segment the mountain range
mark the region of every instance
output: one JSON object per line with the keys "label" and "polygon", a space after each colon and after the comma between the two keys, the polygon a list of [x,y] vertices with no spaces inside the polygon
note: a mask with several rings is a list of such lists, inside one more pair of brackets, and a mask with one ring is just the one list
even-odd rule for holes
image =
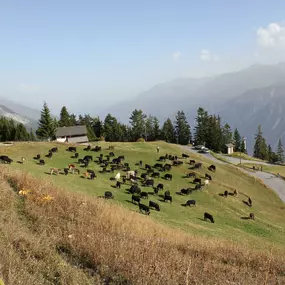
{"label": "mountain range", "polygon": [[[95,116],[99,115],[102,119],[108,112],[119,119],[119,121],[127,123],[131,112],[135,109],[141,109],[147,114],[151,114],[157,116],[162,122],[168,118],[174,119],[175,115],[178,110],[184,110],[191,126],[194,126],[196,113],[198,107],[202,107],[212,114],[219,114],[224,122],[230,123],[232,129],[238,128],[241,135],[247,138],[248,153],[252,153],[254,138],[258,125],[262,125],[264,135],[268,143],[275,149],[279,138],[285,142],[285,62],[273,65],[266,65],[256,64],[236,72],[228,73],[216,76],[197,79],[193,78],[178,78],[174,80],[159,84],[133,98],[132,100],[122,102],[107,108]],[[41,112],[2,98],[0,98],[0,115],[14,118],[16,121],[23,122],[26,126],[35,128]]]}

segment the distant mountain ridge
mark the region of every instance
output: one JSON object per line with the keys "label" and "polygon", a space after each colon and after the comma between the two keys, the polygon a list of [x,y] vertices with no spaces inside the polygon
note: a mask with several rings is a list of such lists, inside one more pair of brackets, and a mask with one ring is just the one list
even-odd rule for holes
{"label": "distant mountain ridge", "polygon": [[[277,145],[277,140],[281,137],[285,145],[285,124],[281,122],[285,119],[285,113],[280,114],[279,123],[277,121],[275,108],[283,107],[285,99],[285,62],[273,65],[267,65],[255,64],[247,68],[241,70],[212,77],[198,79],[188,78],[181,78],[157,85],[149,90],[138,95],[135,99],[111,106],[107,111],[117,117],[124,122],[128,122],[129,115],[136,108],[142,109],[147,114],[151,114],[156,116],[163,122],[168,116],[173,120],[177,110],[184,110],[192,127],[195,123],[196,110],[201,106],[210,113],[220,114],[223,120],[230,123],[233,128],[238,127],[241,135],[248,138],[247,144],[249,153],[252,153],[253,140],[258,124],[261,124],[264,130],[264,135],[273,148]],[[274,89],[275,95],[271,98]]]}

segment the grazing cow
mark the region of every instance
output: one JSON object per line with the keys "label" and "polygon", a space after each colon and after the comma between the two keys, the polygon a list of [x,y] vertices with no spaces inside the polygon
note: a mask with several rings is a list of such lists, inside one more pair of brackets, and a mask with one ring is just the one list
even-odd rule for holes
{"label": "grazing cow", "polygon": [[23,165],[26,161],[26,158],[24,157],[23,158],[22,156],[21,161]]}
{"label": "grazing cow", "polygon": [[147,216],[148,215],[150,214],[150,210],[149,207],[143,204],[140,204],[139,202],[139,209],[142,214],[143,210]]}
{"label": "grazing cow", "polygon": [[53,156],[52,152],[50,152],[45,156],[48,158],[52,158],[52,154]]}
{"label": "grazing cow", "polygon": [[131,194],[137,193],[138,194],[142,193],[141,192],[141,190],[138,185],[132,185],[129,191]]}
{"label": "grazing cow", "polygon": [[150,186],[152,186],[153,188],[154,184],[154,180],[152,179],[148,179],[145,181],[145,185],[149,187]]}
{"label": "grazing cow", "polygon": [[164,170],[167,171],[165,170],[170,171],[172,166],[169,164],[165,164],[163,167]]}
{"label": "grazing cow", "polygon": [[160,207],[158,203],[151,201],[149,201],[149,208],[154,208],[156,211],[160,211]]}
{"label": "grazing cow", "polygon": [[120,180],[120,172],[118,172],[115,176],[115,180],[117,181]]}
{"label": "grazing cow", "polygon": [[160,156],[159,159],[159,161],[164,161],[164,163],[166,159],[165,156]]}
{"label": "grazing cow", "polygon": [[170,196],[170,191],[168,189],[166,192],[165,190],[164,196]]}
{"label": "grazing cow", "polygon": [[224,197],[228,198],[227,197],[228,195],[228,191],[226,189],[224,192]]}
{"label": "grazing cow", "polygon": [[80,155],[76,152],[72,158],[78,158],[79,156]]}
{"label": "grazing cow", "polygon": [[75,165],[73,164],[69,164],[68,167],[69,170],[71,170],[75,168]]}
{"label": "grazing cow", "polygon": [[195,179],[196,175],[194,172],[191,172],[186,175],[188,178],[194,177]]}
{"label": "grazing cow", "polygon": [[252,206],[252,201],[250,197],[248,199],[248,204],[251,208]]}
{"label": "grazing cow", "polygon": [[216,170],[216,166],[214,165],[210,165],[208,168],[209,170],[215,172]]}
{"label": "grazing cow", "polygon": [[67,151],[74,152],[76,152],[76,147],[68,147]]}
{"label": "grazing cow", "polygon": [[168,195],[170,196],[167,195],[165,196],[164,197],[164,202],[169,201],[170,201],[171,204],[172,202],[172,196]]}
{"label": "grazing cow", "polygon": [[94,174],[96,177],[94,170],[91,169],[87,169],[87,172],[90,173]]}
{"label": "grazing cow", "polygon": [[116,156],[115,155],[114,152],[109,152],[109,156],[112,157]]}
{"label": "grazing cow", "polygon": [[139,162],[139,166],[142,167],[143,163],[141,159]]}
{"label": "grazing cow", "polygon": [[206,212],[204,214],[204,220],[206,221],[208,219],[212,222],[210,223],[214,223],[214,219],[212,215]]}
{"label": "grazing cow", "polygon": [[249,216],[250,219],[255,220],[255,217],[254,213],[250,213]]}
{"label": "grazing cow", "polygon": [[212,180],[212,178],[209,174],[205,174],[205,178],[209,180]]}
{"label": "grazing cow", "polygon": [[234,190],[233,195],[236,197],[238,195],[238,191],[236,190]]}
{"label": "grazing cow", "polygon": [[185,204],[185,206],[192,206],[190,205],[196,206],[196,200],[188,200]]}
{"label": "grazing cow", "polygon": [[151,169],[151,165],[147,164],[145,164],[145,169]]}
{"label": "grazing cow", "polygon": [[141,192],[141,198],[148,199],[148,193],[146,192]]}
{"label": "grazing cow", "polygon": [[197,183],[201,184],[202,183],[202,179],[200,178],[195,178],[193,181],[193,183]]}
{"label": "grazing cow", "polygon": [[38,160],[41,158],[40,154],[37,154],[36,157],[37,161]]}
{"label": "grazing cow", "polygon": [[132,195],[132,203],[140,203],[141,198],[139,197],[141,196],[136,195]]}
{"label": "grazing cow", "polygon": [[70,171],[72,171],[72,174],[77,173],[79,175],[80,174],[80,170],[78,168],[74,168]]}
{"label": "grazing cow", "polygon": [[64,174],[67,175],[68,175],[69,171],[69,168],[64,168]]}
{"label": "grazing cow", "polygon": [[45,165],[45,161],[42,159],[40,160],[39,161],[40,166],[41,165]]}
{"label": "grazing cow", "polygon": [[142,179],[146,179],[147,177],[147,173],[142,173],[141,176]]}
{"label": "grazing cow", "polygon": [[58,148],[57,147],[53,147],[51,150],[51,152],[56,153],[54,152],[58,152]]}
{"label": "grazing cow", "polygon": [[167,174],[164,175],[164,178],[167,180],[171,180],[172,182],[172,174],[167,173]]}
{"label": "grazing cow", "polygon": [[208,184],[210,183],[209,180],[206,179],[204,182],[204,186],[210,185]]}
{"label": "grazing cow", "polygon": [[60,170],[61,169],[55,168],[51,168],[50,171],[50,175],[53,175],[54,172],[57,176],[59,174]]}
{"label": "grazing cow", "polygon": [[88,167],[89,163],[88,159],[87,162],[85,159],[83,163],[84,165],[84,167]]}
{"label": "grazing cow", "polygon": [[191,188],[187,188],[187,189],[184,188],[180,190],[181,194],[186,195],[192,194],[192,189]]}
{"label": "grazing cow", "polygon": [[161,163],[157,163],[152,167],[157,168],[163,168],[163,165]]}
{"label": "grazing cow", "polygon": [[153,178],[159,178],[160,177],[160,173],[158,172],[154,172],[152,175]]}
{"label": "grazing cow", "polygon": [[159,183],[156,188],[159,190],[163,190],[164,186],[162,183]]}
{"label": "grazing cow", "polygon": [[83,164],[84,162],[84,160],[82,159],[78,159],[78,163],[79,163]]}
{"label": "grazing cow", "polygon": [[121,186],[121,182],[117,181],[116,184],[116,188],[119,188],[120,190]]}
{"label": "grazing cow", "polygon": [[90,180],[94,180],[94,179],[96,176],[94,172],[92,173],[90,173]]}
{"label": "grazing cow", "polygon": [[188,164],[193,165],[196,163],[195,160],[190,160],[190,163]]}
{"label": "grazing cow", "polygon": [[87,155],[85,156],[84,156],[83,160],[86,161],[93,161],[93,156],[91,155]]}
{"label": "grazing cow", "polygon": [[196,184],[195,186],[195,190],[199,190],[202,189],[202,185],[200,184]]}
{"label": "grazing cow", "polygon": [[126,174],[126,178],[129,179],[132,177],[136,177],[136,171],[127,171]]}
{"label": "grazing cow", "polygon": [[91,150],[91,146],[89,144],[87,147],[82,150],[85,151],[90,151]]}
{"label": "grazing cow", "polygon": [[182,158],[189,158],[189,155],[183,153],[182,156]]}
{"label": "grazing cow", "polygon": [[4,163],[10,164],[14,161],[12,159],[5,155],[1,155],[3,156],[0,156],[0,161],[2,161]]}
{"label": "grazing cow", "polygon": [[202,163],[196,163],[194,166],[194,168],[198,169],[202,167]]}
{"label": "grazing cow", "polygon": [[113,192],[108,191],[107,190],[104,194],[105,199],[113,199],[114,197],[112,193]]}

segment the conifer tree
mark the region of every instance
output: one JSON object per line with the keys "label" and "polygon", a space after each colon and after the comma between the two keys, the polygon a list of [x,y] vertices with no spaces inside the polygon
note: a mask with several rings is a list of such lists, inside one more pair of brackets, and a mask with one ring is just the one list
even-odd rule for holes
{"label": "conifer tree", "polygon": [[237,151],[241,151],[241,137],[239,132],[237,128],[234,131],[233,139],[234,141],[234,145],[235,145],[234,149],[237,153]]}
{"label": "conifer tree", "polygon": [[66,107],[67,106],[63,106],[60,112],[60,118],[58,122],[58,123],[60,127],[67,126],[71,126],[72,124],[71,125],[71,120],[70,115]]}
{"label": "conifer tree", "polygon": [[179,144],[184,145],[188,144],[191,140],[192,139],[191,136],[190,126],[187,121],[186,118],[186,117],[183,111],[178,111],[176,116],[175,127],[175,133]]}
{"label": "conifer tree", "polygon": [[41,139],[50,139],[54,138],[56,129],[54,123],[55,123],[50,114],[50,111],[48,107],[46,102],[44,102],[44,104],[43,108],[41,112],[41,117],[38,123],[38,128],[36,132],[37,137]]}
{"label": "conifer tree", "polygon": [[162,129],[162,136],[165,141],[169,143],[175,143],[176,141],[175,134],[175,130],[172,122],[170,118],[168,118],[164,123]]}
{"label": "conifer tree", "polygon": [[132,138],[135,142],[138,139],[142,137],[144,137],[145,131],[145,123],[146,115],[144,114],[142,110],[139,110],[135,109],[131,114],[130,118],[130,122],[132,129]]}
{"label": "conifer tree", "polygon": [[283,163],[284,161],[284,150],[283,145],[281,139],[282,138],[279,138],[276,152],[278,158],[278,162]]}
{"label": "conifer tree", "polygon": [[265,140],[263,137],[263,135],[261,125],[259,125],[255,137],[254,153],[253,156],[260,159],[265,160],[266,160],[268,156],[267,149],[267,145]]}
{"label": "conifer tree", "polygon": [[208,128],[209,116],[207,111],[200,107],[199,107],[197,111],[196,122],[194,137],[195,145],[203,145],[206,143],[207,137]]}

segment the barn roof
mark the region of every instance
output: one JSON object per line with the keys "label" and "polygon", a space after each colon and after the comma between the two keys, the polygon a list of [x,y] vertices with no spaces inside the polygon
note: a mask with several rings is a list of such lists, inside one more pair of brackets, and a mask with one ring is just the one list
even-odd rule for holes
{"label": "barn roof", "polygon": [[224,145],[229,148],[233,147],[235,146],[231,143],[227,144]]}
{"label": "barn roof", "polygon": [[56,137],[73,136],[84,135],[82,136],[87,135],[87,129],[85,125],[76,125],[78,126],[61,127],[58,128],[56,132]]}

